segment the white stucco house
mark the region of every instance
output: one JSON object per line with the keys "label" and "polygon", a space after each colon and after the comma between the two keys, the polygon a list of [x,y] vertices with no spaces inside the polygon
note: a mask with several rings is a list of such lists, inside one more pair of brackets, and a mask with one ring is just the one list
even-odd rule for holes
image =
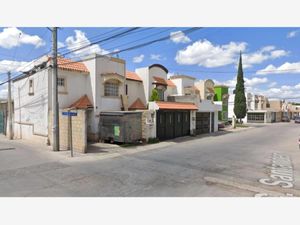
{"label": "white stucco house", "polygon": [[[125,95],[125,87],[126,75],[125,61],[121,59],[93,54],[93,57],[89,56],[90,59],[83,62],[76,62],[60,57],[58,59],[58,101],[60,110],[75,104],[79,108],[87,109],[87,137],[92,140],[97,139],[98,129],[99,113],[103,111],[121,110],[123,106],[120,95]],[[45,141],[50,142],[49,137],[50,130],[49,121],[51,117],[52,85],[52,73],[50,57],[46,56],[37,61],[32,69],[13,81],[13,98],[16,103],[14,109],[14,134],[15,138],[30,138],[34,139],[39,137]]]}

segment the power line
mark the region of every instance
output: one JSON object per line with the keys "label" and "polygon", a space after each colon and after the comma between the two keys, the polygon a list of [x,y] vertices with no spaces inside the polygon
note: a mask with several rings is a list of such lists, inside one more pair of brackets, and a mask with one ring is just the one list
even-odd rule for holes
{"label": "power line", "polygon": [[135,30],[140,29],[139,27],[133,27],[135,28],[131,28],[127,30],[114,35],[97,41],[92,42],[89,44],[78,48],[70,51],[66,53],[62,54],[62,56],[65,56],[71,53],[73,53],[77,51],[82,50],[91,46],[105,41],[110,40],[123,35],[126,34],[127,34]]}
{"label": "power line", "polygon": [[[133,46],[120,50],[105,54],[99,55],[94,56],[94,57],[83,59],[76,61],[59,64],[60,65],[66,65],[75,63],[80,62],[88,61],[93,59],[110,55],[114,55],[122,52],[129,51],[144,47],[152,44],[166,40],[167,40],[171,37],[175,37],[180,35],[182,34],[177,33],[176,34],[170,35],[169,35],[156,39],[143,43]],[[203,28],[199,27],[194,27],[192,28],[187,29],[184,31],[182,31],[186,34],[190,33]]]}
{"label": "power line", "polygon": [[[88,39],[87,40],[76,43],[73,47],[71,46],[66,46],[58,48],[58,50],[62,51],[66,51],[79,46],[80,45],[84,44],[85,43],[91,42],[96,40],[100,37],[105,36],[107,34],[112,33],[118,30],[123,29],[121,28],[115,28],[111,30],[101,34],[99,34],[95,36],[93,36]],[[62,53],[61,51],[60,53]]]}

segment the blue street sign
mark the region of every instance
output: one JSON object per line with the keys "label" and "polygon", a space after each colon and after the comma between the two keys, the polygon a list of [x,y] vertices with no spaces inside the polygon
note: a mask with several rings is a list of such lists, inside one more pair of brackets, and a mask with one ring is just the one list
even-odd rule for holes
{"label": "blue street sign", "polygon": [[62,115],[67,116],[77,116],[77,112],[62,112]]}

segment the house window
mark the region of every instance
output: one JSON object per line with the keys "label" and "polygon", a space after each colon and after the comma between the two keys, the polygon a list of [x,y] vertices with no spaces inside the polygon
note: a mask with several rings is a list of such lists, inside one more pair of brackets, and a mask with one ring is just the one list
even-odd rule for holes
{"label": "house window", "polygon": [[57,78],[57,83],[58,87],[65,87],[65,78]]}
{"label": "house window", "polygon": [[30,79],[29,82],[29,95],[33,95],[34,93],[34,84],[33,79]]}
{"label": "house window", "polygon": [[128,84],[126,84],[125,87],[125,92],[127,96],[128,94]]}
{"label": "house window", "polygon": [[116,80],[110,80],[105,83],[104,91],[104,95],[107,96],[119,96],[119,82]]}

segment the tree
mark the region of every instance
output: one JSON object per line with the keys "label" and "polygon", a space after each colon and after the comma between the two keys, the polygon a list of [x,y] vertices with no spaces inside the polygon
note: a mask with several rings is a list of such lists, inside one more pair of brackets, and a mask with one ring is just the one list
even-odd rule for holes
{"label": "tree", "polygon": [[150,101],[159,101],[160,100],[159,95],[157,89],[153,88],[155,89],[152,89],[151,98],[150,96]]}
{"label": "tree", "polygon": [[242,54],[240,53],[239,63],[238,68],[237,81],[235,90],[234,109],[234,113],[237,119],[240,119],[240,123],[242,119],[243,118],[245,117],[247,112],[246,103],[245,91],[243,74],[242,61]]}

